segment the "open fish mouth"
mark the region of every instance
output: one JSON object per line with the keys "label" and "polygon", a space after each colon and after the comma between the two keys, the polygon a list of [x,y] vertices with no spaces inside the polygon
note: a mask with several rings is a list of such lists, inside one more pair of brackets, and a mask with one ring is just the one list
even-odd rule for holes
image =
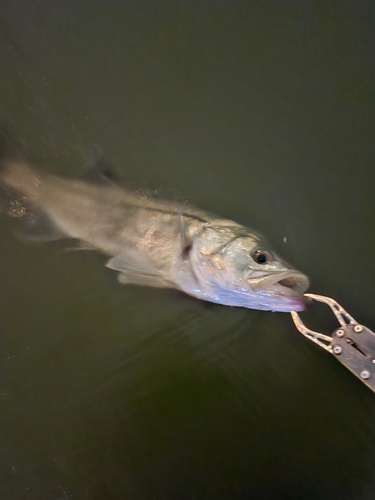
{"label": "open fish mouth", "polygon": [[303,294],[307,289],[309,285],[309,281],[307,277],[298,271],[292,270],[277,272],[270,274],[264,274],[248,278],[247,281],[253,291],[260,295],[268,306],[268,310],[288,312],[293,311],[301,311],[305,310],[308,302]]}
{"label": "open fish mouth", "polygon": [[275,295],[285,296],[291,298],[301,297],[307,289],[309,285],[309,281],[307,277],[297,271],[289,270],[287,271],[253,277],[247,279],[248,283],[254,291],[264,291],[271,292]]}

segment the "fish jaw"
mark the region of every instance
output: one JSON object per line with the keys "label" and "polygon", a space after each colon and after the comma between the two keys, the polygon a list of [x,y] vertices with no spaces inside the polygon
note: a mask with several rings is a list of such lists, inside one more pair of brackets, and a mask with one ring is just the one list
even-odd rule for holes
{"label": "fish jaw", "polygon": [[[306,310],[307,301],[302,292],[297,292],[287,287],[283,286],[278,283],[276,283],[257,292],[260,300],[265,306],[263,310],[268,310],[276,312],[290,312],[294,311],[298,312]],[[305,291],[308,287],[308,284],[305,288]]]}
{"label": "fish jaw", "polygon": [[293,311],[300,312],[306,309],[307,302],[302,294],[291,295],[278,293],[271,289],[267,289],[255,292],[249,291],[249,289],[238,288],[233,290],[212,286],[210,291],[198,287],[188,290],[185,287],[185,292],[198,298],[223,305],[230,306],[267,311],[278,312],[289,312]]}
{"label": "fish jaw", "polygon": [[307,302],[303,294],[309,288],[309,279],[303,274],[293,269],[284,271],[246,279],[250,288],[268,301],[270,306],[270,310],[289,312],[294,311],[302,311],[306,309]]}
{"label": "fish jaw", "polygon": [[[309,280],[305,275],[293,269],[264,275],[256,278],[253,277],[246,280],[247,285],[256,296],[255,302],[258,309],[280,312],[302,311],[306,309],[307,302],[303,294],[309,288]],[[246,296],[249,292],[249,289],[246,287],[240,289]]]}
{"label": "fish jaw", "polygon": [[174,270],[173,280],[182,291],[199,299],[224,305],[267,311],[279,312],[304,311],[308,303],[303,294],[309,286],[309,280],[305,275],[293,269],[276,273],[258,276],[252,280],[250,285],[249,279],[233,281],[229,279],[224,282],[216,278],[214,274],[199,273],[192,265],[190,261],[186,260]]}
{"label": "fish jaw", "polygon": [[219,287],[212,284],[210,288],[200,286],[200,284],[191,280],[188,287],[186,282],[179,281],[179,288],[186,293],[199,299],[227,306],[240,307],[259,310],[277,312],[289,312],[293,311],[300,312],[306,309],[307,302],[302,294],[298,294],[291,296],[279,293],[275,294],[273,290],[264,290],[255,292],[245,289],[239,287],[235,289],[231,289]]}

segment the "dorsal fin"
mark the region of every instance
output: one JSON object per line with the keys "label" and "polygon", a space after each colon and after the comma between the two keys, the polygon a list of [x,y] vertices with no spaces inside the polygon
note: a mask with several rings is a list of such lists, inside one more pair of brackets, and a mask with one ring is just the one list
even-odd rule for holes
{"label": "dorsal fin", "polygon": [[16,139],[15,135],[12,130],[12,129],[4,125],[0,125],[0,161],[1,165],[8,160],[19,160],[29,156],[27,145],[23,143],[21,139]]}
{"label": "dorsal fin", "polygon": [[6,158],[10,156],[9,151],[10,136],[10,132],[7,128],[2,126],[1,128],[0,126],[0,161],[2,161]]}
{"label": "dorsal fin", "polygon": [[94,184],[104,185],[102,184],[111,185],[116,182],[116,177],[111,169],[108,161],[102,159],[96,161],[94,165],[87,167],[82,176],[81,175],[82,179]]}

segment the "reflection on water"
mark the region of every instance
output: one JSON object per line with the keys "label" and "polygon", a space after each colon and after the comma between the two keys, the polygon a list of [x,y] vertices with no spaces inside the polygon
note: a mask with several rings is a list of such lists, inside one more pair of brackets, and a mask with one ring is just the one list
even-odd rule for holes
{"label": "reflection on water", "polygon": [[[221,2],[205,7],[188,3],[150,2],[25,2],[19,0],[5,5],[0,25],[2,66],[6,75],[0,82],[3,118],[34,155],[52,171],[72,176],[80,168],[82,159],[99,150],[111,159],[122,179],[173,190],[207,209],[256,228],[268,236],[282,256],[311,277],[313,292],[334,296],[358,320],[374,328],[372,285],[375,269],[371,257],[375,244],[373,228],[373,117],[370,3],[337,5],[265,2],[259,3]],[[305,340],[295,330],[289,316],[205,304],[173,291],[120,286],[100,255],[70,252],[57,245],[29,245],[15,238],[12,223],[3,216],[0,220],[0,454],[1,498],[8,499],[226,499],[373,499],[373,486],[375,396],[333,358]],[[335,328],[330,316],[320,312],[313,318],[319,329]]]}

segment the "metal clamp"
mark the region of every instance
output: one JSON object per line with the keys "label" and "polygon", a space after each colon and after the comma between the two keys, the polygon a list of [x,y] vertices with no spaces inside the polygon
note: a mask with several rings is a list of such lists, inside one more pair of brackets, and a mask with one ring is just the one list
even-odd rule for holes
{"label": "metal clamp", "polygon": [[375,333],[366,327],[361,325],[334,300],[328,297],[312,294],[305,294],[306,297],[327,304],[331,309],[335,315],[340,325],[340,327],[330,336],[311,330],[305,326],[300,317],[296,312],[291,312],[291,316],[298,331],[315,343],[332,354],[347,368],[372,390],[375,392]]}

